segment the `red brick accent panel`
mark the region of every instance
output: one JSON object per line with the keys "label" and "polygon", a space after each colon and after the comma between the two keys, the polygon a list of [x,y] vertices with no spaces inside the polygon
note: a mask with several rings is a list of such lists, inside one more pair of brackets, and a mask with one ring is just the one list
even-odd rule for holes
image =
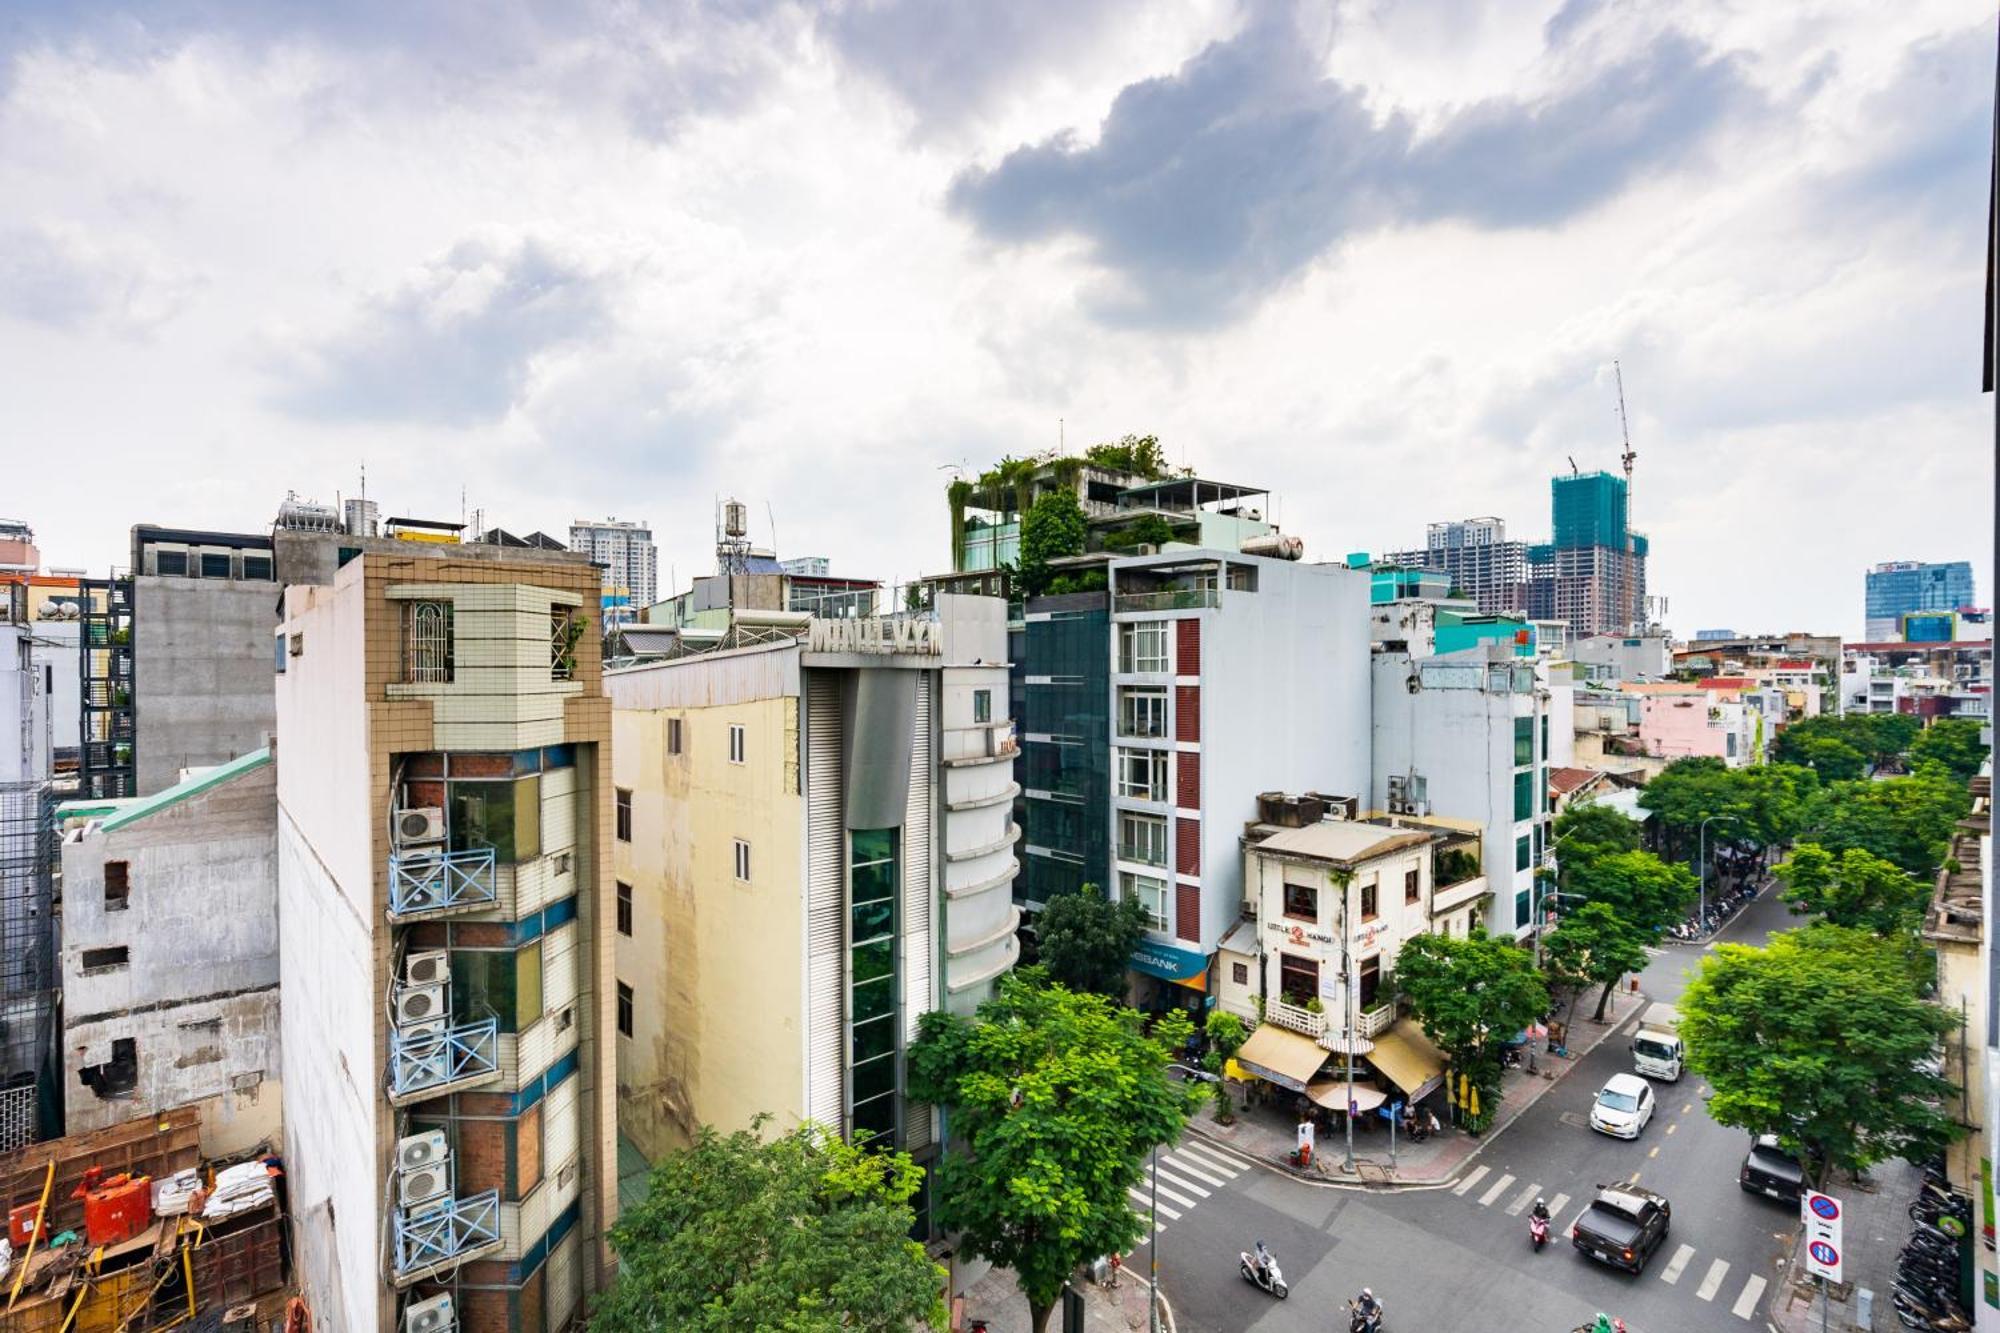
{"label": "red brick accent panel", "polygon": [[459,1193],[468,1196],[489,1189],[504,1188],[506,1173],[505,1123],[500,1121],[462,1120],[457,1123],[456,1176]]}
{"label": "red brick accent panel", "polygon": [[1194,885],[1181,883],[1176,885],[1176,935],[1179,939],[1198,942],[1200,938],[1200,889]]}
{"label": "red brick accent panel", "polygon": [[1200,821],[1182,818],[1176,820],[1176,869],[1178,874],[1192,878],[1199,878],[1201,873],[1200,838]]}
{"label": "red brick accent panel", "polygon": [[1198,676],[1201,670],[1200,643],[1201,622],[1191,618],[1176,621],[1176,656],[1174,666],[1175,674],[1181,676]]}
{"label": "red brick accent panel", "polygon": [[1180,752],[1175,755],[1177,794],[1176,804],[1180,809],[1201,810],[1201,777],[1199,752]]}
{"label": "red brick accent panel", "polygon": [[1176,741],[1195,742],[1200,741],[1201,713],[1200,708],[1201,692],[1199,686],[1175,686],[1175,737]]}

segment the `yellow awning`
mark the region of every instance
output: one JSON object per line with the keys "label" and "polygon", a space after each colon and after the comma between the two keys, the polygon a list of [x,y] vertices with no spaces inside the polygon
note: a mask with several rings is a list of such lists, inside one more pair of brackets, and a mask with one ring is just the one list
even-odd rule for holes
{"label": "yellow awning", "polygon": [[1410,1019],[1402,1019],[1374,1038],[1374,1048],[1367,1058],[1380,1071],[1414,1099],[1427,1095],[1441,1077],[1444,1066],[1443,1057],[1421,1030]]}
{"label": "yellow awning", "polygon": [[1207,969],[1205,968],[1191,978],[1176,981],[1172,983],[1205,994],[1208,988],[1207,975]]}
{"label": "yellow awning", "polygon": [[1253,1074],[1293,1091],[1304,1093],[1308,1082],[1330,1055],[1309,1037],[1266,1023],[1259,1026],[1237,1051],[1236,1059]]}

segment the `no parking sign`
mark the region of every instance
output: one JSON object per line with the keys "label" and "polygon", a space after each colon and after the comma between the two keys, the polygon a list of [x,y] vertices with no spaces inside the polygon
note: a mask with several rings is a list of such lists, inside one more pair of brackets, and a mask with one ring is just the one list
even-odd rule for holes
{"label": "no parking sign", "polygon": [[1805,1228],[1806,1248],[1806,1267],[1808,1272],[1835,1283],[1842,1281],[1842,1231],[1844,1210],[1838,1198],[1808,1189],[1802,1199],[1801,1213]]}

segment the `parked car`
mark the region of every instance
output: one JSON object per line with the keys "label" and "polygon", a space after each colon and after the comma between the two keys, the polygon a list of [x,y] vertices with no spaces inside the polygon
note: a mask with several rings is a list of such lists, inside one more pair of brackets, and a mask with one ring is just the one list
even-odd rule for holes
{"label": "parked car", "polygon": [[1640,1186],[1623,1183],[1600,1187],[1596,1197],[1571,1228],[1574,1248],[1597,1260],[1639,1274],[1654,1252],[1667,1240],[1672,1206],[1664,1196]]}
{"label": "parked car", "polygon": [[1621,1073],[1612,1076],[1601,1089],[1591,1109],[1589,1120],[1592,1128],[1613,1137],[1636,1139],[1650,1120],[1657,1105],[1649,1084],[1635,1074]]}
{"label": "parked car", "polygon": [[1739,1170],[1739,1185],[1746,1192],[1760,1194],[1797,1206],[1802,1195],[1805,1175],[1802,1165],[1781,1149],[1777,1136],[1766,1134],[1754,1138]]}

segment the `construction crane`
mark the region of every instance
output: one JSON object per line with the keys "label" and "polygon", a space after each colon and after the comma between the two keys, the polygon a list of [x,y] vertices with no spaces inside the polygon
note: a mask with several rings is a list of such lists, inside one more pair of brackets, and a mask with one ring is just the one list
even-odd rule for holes
{"label": "construction crane", "polygon": [[1614,358],[1614,373],[1616,378],[1618,409],[1620,419],[1623,450],[1621,457],[1623,473],[1628,485],[1628,503],[1636,453],[1631,447],[1626,409],[1622,388],[1622,370],[1618,361]]}

